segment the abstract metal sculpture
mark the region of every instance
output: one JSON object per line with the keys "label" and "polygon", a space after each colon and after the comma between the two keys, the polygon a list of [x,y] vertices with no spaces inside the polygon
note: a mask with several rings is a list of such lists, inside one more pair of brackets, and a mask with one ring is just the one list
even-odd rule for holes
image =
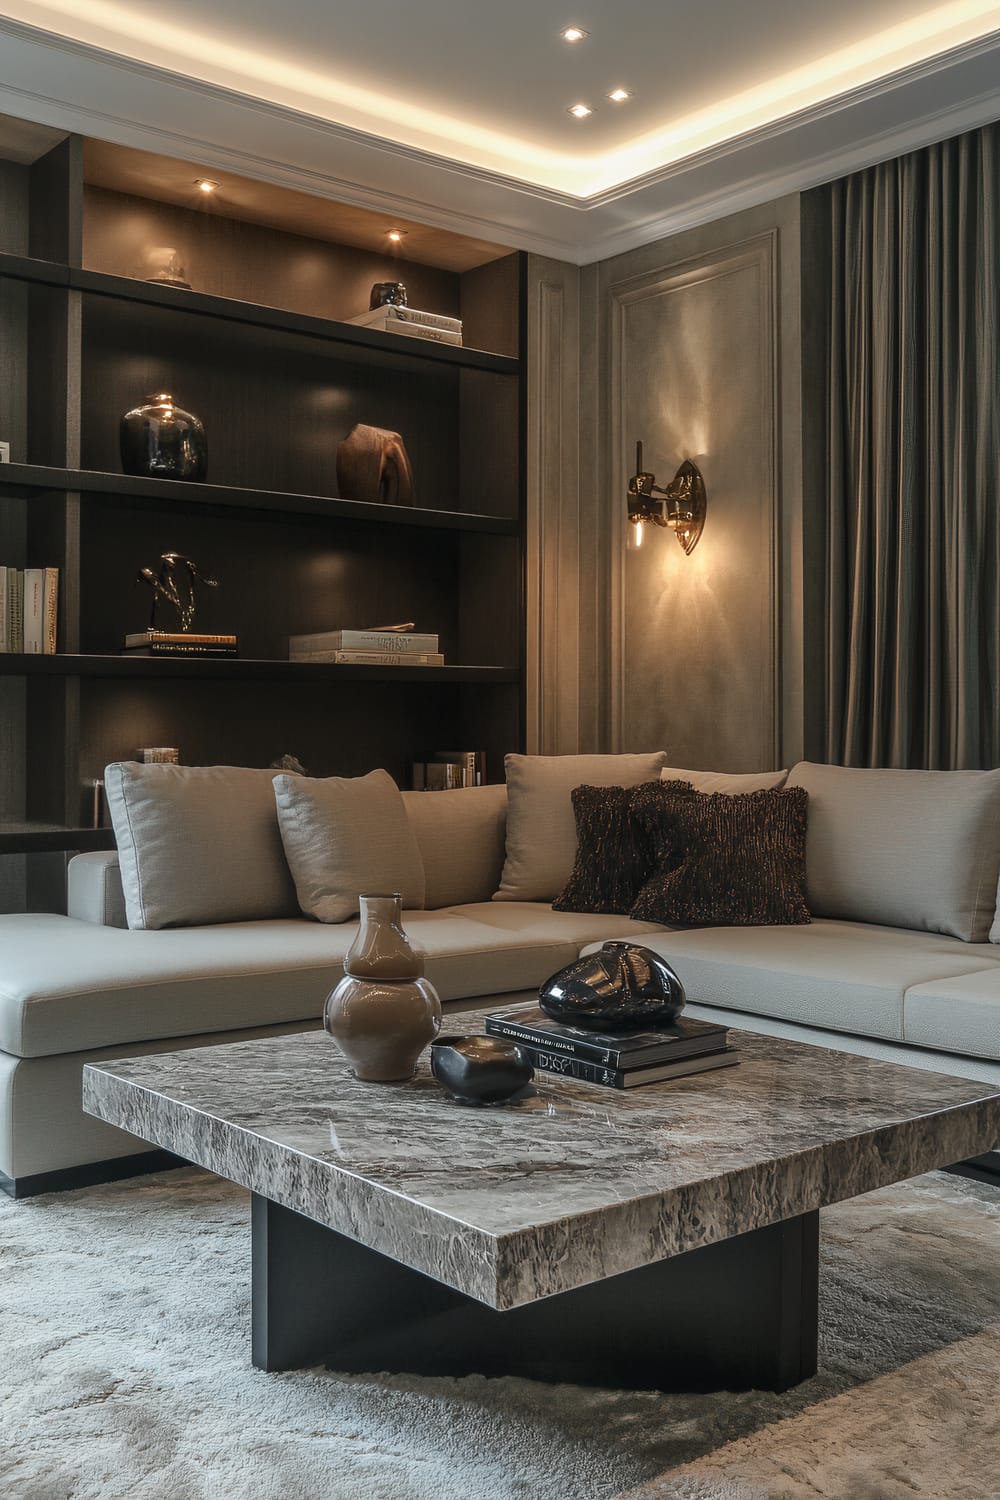
{"label": "abstract metal sculpture", "polygon": [[[146,582],[153,591],[149,629],[156,629],[156,614],[157,602],[162,599],[176,609],[182,633],[190,631],[194,621],[196,608],[195,585],[196,581],[213,588],[218,586],[218,581],[204,573],[190,558],[178,552],[170,551],[161,555],[158,573],[147,567],[140,569],[136,581]],[[185,570],[187,577],[186,597],[182,597],[177,575],[179,569]]]}

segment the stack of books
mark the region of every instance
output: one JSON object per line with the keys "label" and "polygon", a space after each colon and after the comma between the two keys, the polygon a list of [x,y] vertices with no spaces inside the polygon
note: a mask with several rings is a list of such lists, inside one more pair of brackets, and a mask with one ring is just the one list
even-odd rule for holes
{"label": "stack of books", "polygon": [[414,790],[445,790],[484,785],[486,781],[485,751],[470,750],[466,751],[436,751],[429,761],[413,763],[412,785]]}
{"label": "stack of books", "polygon": [[462,319],[423,311],[405,306],[384,305],[358,315],[348,321],[353,324],[409,337],[420,338],[456,346],[462,346]]}
{"label": "stack of books", "polygon": [[235,658],[238,654],[238,637],[234,634],[209,634],[190,632],[173,632],[154,629],[126,634],[123,654],[129,656],[153,656],[216,659]]}
{"label": "stack of books", "polygon": [[55,654],[57,643],[59,568],[25,568],[0,566],[0,653]]}
{"label": "stack of books", "polygon": [[511,1039],[524,1049],[537,1071],[618,1089],[626,1089],[734,1065],[739,1061],[737,1052],[729,1046],[725,1026],[681,1017],[669,1026],[641,1032],[598,1033],[551,1020],[542,1010],[536,1008],[489,1015],[486,1020],[486,1033]]}
{"label": "stack of books", "polygon": [[443,665],[444,657],[438,650],[438,635],[434,633],[419,633],[411,631],[380,631],[376,629],[350,629],[291,636],[289,640],[289,660],[294,661],[345,663],[374,666],[401,666],[414,667]]}

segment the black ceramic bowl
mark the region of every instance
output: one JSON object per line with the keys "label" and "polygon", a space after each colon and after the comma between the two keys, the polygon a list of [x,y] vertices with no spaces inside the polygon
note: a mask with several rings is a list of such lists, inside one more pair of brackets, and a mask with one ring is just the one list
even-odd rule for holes
{"label": "black ceramic bowl", "polygon": [[451,1035],[438,1037],[431,1045],[431,1069],[435,1078],[457,1099],[471,1103],[495,1103],[509,1098],[531,1082],[535,1072],[523,1050],[515,1043],[501,1038],[482,1035]]}

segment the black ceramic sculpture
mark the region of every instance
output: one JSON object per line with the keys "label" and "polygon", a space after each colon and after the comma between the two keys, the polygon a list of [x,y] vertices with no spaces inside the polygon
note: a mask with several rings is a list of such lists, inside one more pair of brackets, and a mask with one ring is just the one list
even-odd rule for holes
{"label": "black ceramic sculpture", "polygon": [[666,962],[650,949],[620,941],[605,942],[598,952],[581,958],[558,972],[543,984],[539,992],[540,1007],[550,1018],[567,1025],[611,1031],[670,1024],[684,1008],[685,993],[678,976]]}
{"label": "black ceramic sculpture", "polygon": [[430,1053],[432,1074],[455,1098],[467,1103],[495,1103],[509,1098],[531,1082],[535,1073],[523,1050],[516,1044],[501,1038],[481,1035],[450,1035],[437,1038],[431,1045]]}
{"label": "black ceramic sculpture", "polygon": [[124,474],[200,482],[206,478],[208,454],[205,428],[197,417],[177,406],[168,392],[149,395],[145,404],[127,412],[120,420],[120,448],[122,467]]}
{"label": "black ceramic sculpture", "polygon": [[370,295],[369,311],[385,305],[407,306],[407,293],[405,285],[401,282],[396,281],[376,282],[372,287]]}

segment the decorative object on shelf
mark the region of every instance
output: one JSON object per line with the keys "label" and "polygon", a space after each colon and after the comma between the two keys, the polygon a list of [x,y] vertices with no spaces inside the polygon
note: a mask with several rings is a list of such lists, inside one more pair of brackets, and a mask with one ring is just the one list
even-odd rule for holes
{"label": "decorative object on shelf", "polygon": [[412,785],[414,790],[448,790],[486,785],[486,765],[485,752],[480,750],[436,751],[429,761],[412,763]]}
{"label": "decorative object on shelf", "polygon": [[154,247],[146,250],[142,272],[142,280],[181,289],[190,289],[190,284],[186,277],[186,273],[177,250],[171,247]]}
{"label": "decorative object on shelf", "polygon": [[86,783],[90,795],[91,813],[90,826],[94,829],[110,827],[110,820],[105,793],[104,779],[100,778]]}
{"label": "decorative object on shelf", "polygon": [[357,423],[350,433],[338,446],[336,466],[340,496],[349,500],[405,506],[415,504],[415,493],[411,466],[402,436],[396,432]]}
{"label": "decorative object on shelf", "polygon": [[304,777],[310,777],[309,773],[298,758],[290,754],[284,754],[271,762],[269,768]]}
{"label": "decorative object on shelf", "polygon": [[149,394],[144,404],[129,411],[120,420],[120,449],[123,472],[130,475],[202,482],[207,474],[208,449],[205,428],[199,418],[177,406],[169,392]]}
{"label": "decorative object on shelf", "polygon": [[0,441],[0,464],[7,464],[11,462],[10,458],[11,446],[9,441]]}
{"label": "decorative object on shelf", "polygon": [[386,281],[373,284],[370,294],[369,311],[384,306],[406,307],[407,303],[407,293],[405,285],[399,281]]}
{"label": "decorative object on shelf", "polygon": [[360,929],[344,961],[345,976],[326,999],[323,1016],[325,1028],[349,1060],[356,1078],[376,1082],[404,1081],[413,1075],[420,1051],[438,1034],[441,1024],[441,1004],[434,986],[423,975],[423,960],[413,950],[401,925],[401,894],[364,894],[360,895]]}
{"label": "decorative object on shelf", "polygon": [[555,974],[540,987],[539,998],[541,1009],[554,1021],[585,1028],[601,1028],[612,1031],[642,1025],[667,1025],[681,1013],[685,1002],[684,987],[671,966],[650,949],[622,941],[605,942],[598,952],[577,960]]}
{"label": "decorative object on shelf", "polygon": [[693,461],[685,460],[679,467],[672,481],[664,488],[657,485],[654,474],[643,470],[643,444],[636,442],[636,472],[628,481],[628,519],[635,530],[635,546],[641,545],[644,528],[648,523],[672,529],[686,554],[690,555],[699,541],[706,520],[707,498],[703,475]]}
{"label": "decorative object on shelf", "polygon": [[136,759],[143,764],[170,764],[175,765],[179,764],[179,749],[175,747],[147,747],[136,750]]}
{"label": "decorative object on shelf", "polygon": [[[194,622],[196,607],[195,585],[196,581],[213,588],[218,587],[218,581],[206,574],[187,556],[178,552],[170,551],[161,554],[159,570],[155,573],[148,567],[141,568],[136,580],[146,582],[153,591],[153,596],[147,640],[150,646],[160,640],[174,645],[173,633],[158,631],[156,625],[156,603],[162,599],[171,605],[178,614],[182,635],[187,636]],[[235,642],[235,637],[221,637],[190,638],[192,643],[206,644],[214,641]],[[176,574],[182,568],[187,574],[186,597],[182,598]]]}
{"label": "decorative object on shelf", "polygon": [[520,1092],[533,1080],[534,1069],[525,1052],[515,1043],[499,1037],[478,1035],[449,1035],[439,1038],[431,1044],[431,1069],[434,1076],[455,1098],[464,1103],[486,1104],[501,1102]]}

